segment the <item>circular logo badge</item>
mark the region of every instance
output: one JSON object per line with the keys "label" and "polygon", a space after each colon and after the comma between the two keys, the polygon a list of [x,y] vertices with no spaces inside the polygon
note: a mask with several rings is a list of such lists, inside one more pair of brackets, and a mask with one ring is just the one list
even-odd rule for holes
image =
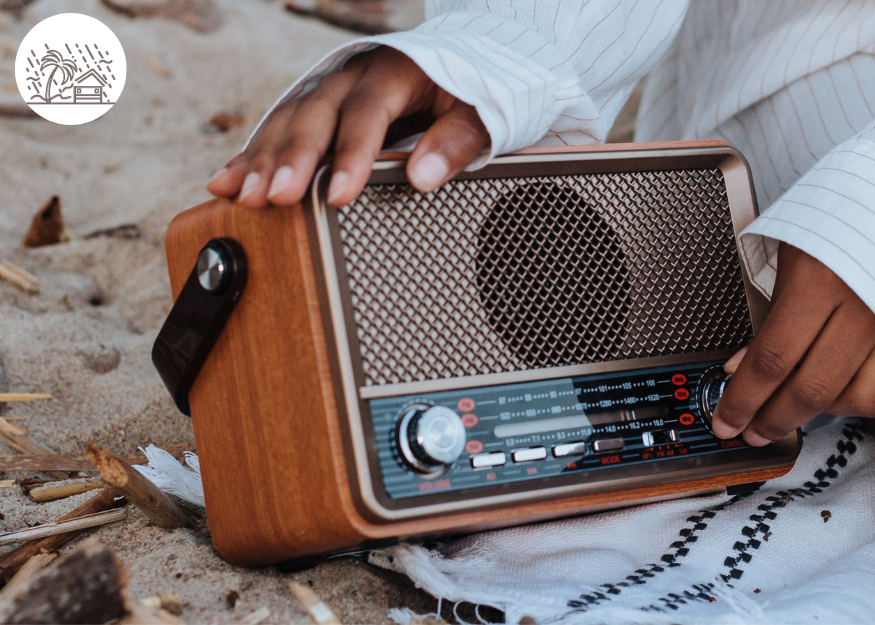
{"label": "circular logo badge", "polygon": [[16,81],[20,92],[26,103],[40,116],[57,124],[76,125],[87,123],[105,114],[118,100],[124,87],[126,76],[126,59],[120,42],[111,30],[98,20],[81,14],[66,13],[53,16],[40,22],[26,35],[19,48],[15,64]]}

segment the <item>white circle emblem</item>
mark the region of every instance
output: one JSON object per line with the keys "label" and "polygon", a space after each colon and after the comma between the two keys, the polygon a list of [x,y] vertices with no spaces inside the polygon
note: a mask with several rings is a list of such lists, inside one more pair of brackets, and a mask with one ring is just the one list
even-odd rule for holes
{"label": "white circle emblem", "polygon": [[15,62],[15,72],[18,88],[26,103],[40,116],[57,124],[76,125],[87,123],[105,114],[118,100],[124,87],[126,76],[126,59],[120,42],[113,32],[98,19],[75,13],[64,13],[47,18],[32,28],[20,45]]}

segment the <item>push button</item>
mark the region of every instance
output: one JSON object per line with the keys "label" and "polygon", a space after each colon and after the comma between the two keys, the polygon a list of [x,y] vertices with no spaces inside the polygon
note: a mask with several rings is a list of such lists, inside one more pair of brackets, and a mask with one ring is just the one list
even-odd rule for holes
{"label": "push button", "polygon": [[642,434],[642,441],[645,447],[674,443],[678,442],[681,439],[677,430],[671,429],[673,430],[656,431],[646,432]]}
{"label": "push button", "polygon": [[541,460],[545,459],[547,456],[547,450],[543,447],[535,447],[526,449],[516,450],[512,452],[513,461],[517,463]]}
{"label": "push button", "polygon": [[559,458],[573,455],[576,456],[586,454],[587,449],[586,447],[586,443],[582,441],[574,441],[576,442],[565,443],[553,446],[552,451],[554,457]]}
{"label": "push button", "polygon": [[507,459],[505,452],[492,452],[490,453],[479,454],[471,457],[471,464],[474,469],[506,465]]}
{"label": "push button", "polygon": [[625,446],[624,438],[611,438],[609,439],[603,439],[597,440],[592,443],[592,448],[595,453],[614,452],[623,450]]}

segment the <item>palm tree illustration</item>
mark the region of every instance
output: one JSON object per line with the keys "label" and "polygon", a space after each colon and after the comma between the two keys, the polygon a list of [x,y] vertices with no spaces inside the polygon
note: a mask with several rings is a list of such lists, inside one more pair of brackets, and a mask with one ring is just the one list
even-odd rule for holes
{"label": "palm tree illustration", "polygon": [[57,51],[49,50],[43,57],[40,62],[40,68],[41,72],[45,72],[47,68],[51,68],[51,72],[48,79],[45,90],[45,102],[51,102],[50,94],[53,81],[55,74],[58,70],[62,70],[62,85],[72,79],[77,69],[76,62],[72,59],[64,59]]}

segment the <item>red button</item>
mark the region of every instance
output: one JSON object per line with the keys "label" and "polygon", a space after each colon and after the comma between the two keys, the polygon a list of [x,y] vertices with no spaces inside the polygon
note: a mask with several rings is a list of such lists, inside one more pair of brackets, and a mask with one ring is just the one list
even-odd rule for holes
{"label": "red button", "polygon": [[460,411],[465,412],[471,412],[474,408],[476,404],[474,400],[469,398],[464,398],[458,401],[457,407]]}
{"label": "red button", "polygon": [[674,374],[671,379],[672,383],[677,386],[683,386],[687,381],[687,377],[683,374]]}
{"label": "red button", "polygon": [[465,450],[470,454],[476,454],[480,453],[483,449],[483,443],[477,440],[471,440],[466,443]]}
{"label": "red button", "polygon": [[679,420],[681,424],[689,426],[689,425],[693,424],[694,420],[694,416],[689,413],[685,413],[679,416]]}
{"label": "red button", "polygon": [[689,391],[684,388],[680,388],[675,391],[674,395],[677,399],[682,401],[688,399],[690,395]]}
{"label": "red button", "polygon": [[461,418],[463,425],[467,428],[471,428],[477,425],[478,421],[478,417],[473,414],[469,413],[462,416]]}

